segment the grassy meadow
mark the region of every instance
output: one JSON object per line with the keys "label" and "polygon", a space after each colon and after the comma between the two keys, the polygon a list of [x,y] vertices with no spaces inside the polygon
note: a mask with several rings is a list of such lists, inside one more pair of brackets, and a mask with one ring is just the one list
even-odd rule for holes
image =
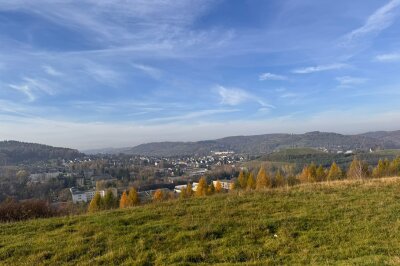
{"label": "grassy meadow", "polygon": [[400,265],[400,178],[386,178],[363,181],[339,181],[328,183],[308,184],[259,192],[235,192],[207,197],[172,201],[135,207],[129,209],[108,211],[78,216],[33,220],[21,222],[0,224],[0,265],[7,265],[221,265],[294,265],[298,264],[317,265]]}

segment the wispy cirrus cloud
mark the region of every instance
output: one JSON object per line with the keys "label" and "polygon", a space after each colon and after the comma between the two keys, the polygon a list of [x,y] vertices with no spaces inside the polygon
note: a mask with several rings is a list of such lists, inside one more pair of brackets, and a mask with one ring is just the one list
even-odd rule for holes
{"label": "wispy cirrus cloud", "polygon": [[260,81],[271,80],[287,80],[287,77],[282,75],[275,74],[267,72],[265,73],[263,73],[259,75],[259,79]]}
{"label": "wispy cirrus cloud", "polygon": [[368,17],[365,23],[360,27],[352,31],[344,36],[343,40],[342,45],[348,45],[359,39],[370,35],[374,35],[378,34],[382,31],[391,26],[395,20],[398,14],[398,8],[400,5],[400,0],[391,0],[385,5],[381,7]]}
{"label": "wispy cirrus cloud", "polygon": [[332,64],[322,65],[308,67],[300,68],[292,70],[292,73],[299,74],[308,74],[312,73],[325,71],[342,69],[348,67],[348,64],[340,63],[336,63]]}
{"label": "wispy cirrus cloud", "polygon": [[400,60],[400,53],[389,53],[387,54],[382,54],[378,55],[375,57],[375,61],[382,62],[399,62]]}
{"label": "wispy cirrus cloud", "polygon": [[220,102],[221,104],[234,106],[242,104],[246,102],[257,102],[260,106],[272,108],[275,107],[271,105],[266,103],[263,99],[251,93],[239,88],[230,88],[219,85],[216,88],[216,90],[219,95],[221,100]]}
{"label": "wispy cirrus cloud", "polygon": [[162,76],[162,71],[159,69],[151,66],[140,64],[132,64],[132,65],[134,68],[139,70],[145,73],[153,78],[158,79]]}
{"label": "wispy cirrus cloud", "polygon": [[32,102],[36,100],[38,96],[38,94],[44,93],[48,95],[53,95],[55,94],[55,90],[51,83],[49,81],[41,79],[37,79],[25,77],[26,78],[23,78],[21,83],[17,84],[8,84],[8,87],[12,89],[16,90],[24,94],[28,99],[28,101]]}
{"label": "wispy cirrus cloud", "polygon": [[364,84],[368,79],[364,78],[348,76],[341,76],[343,77],[338,77],[335,79],[339,82],[339,86],[342,87],[350,87],[356,85]]}
{"label": "wispy cirrus cloud", "polygon": [[64,74],[59,71],[55,69],[51,66],[47,65],[43,65],[42,67],[44,71],[48,74],[52,76],[58,77],[63,75]]}

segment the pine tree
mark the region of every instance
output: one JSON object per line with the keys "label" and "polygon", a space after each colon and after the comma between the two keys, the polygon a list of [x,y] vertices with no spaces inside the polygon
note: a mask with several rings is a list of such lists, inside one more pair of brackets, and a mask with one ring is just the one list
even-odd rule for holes
{"label": "pine tree", "polygon": [[99,193],[97,192],[91,201],[89,205],[88,211],[91,212],[95,212],[101,210],[102,200],[102,199]]}
{"label": "pine tree", "polygon": [[269,177],[267,175],[265,168],[262,166],[259,171],[257,175],[256,182],[256,189],[259,190],[261,190],[270,187],[271,184],[270,183]]}
{"label": "pine tree", "polygon": [[217,193],[221,193],[223,188],[222,189],[222,185],[220,181],[217,181],[215,187],[216,194]]}
{"label": "pine tree", "polygon": [[161,189],[157,189],[154,194],[153,197],[153,201],[157,202],[161,202],[164,198],[164,194],[162,190]]}
{"label": "pine tree", "polygon": [[197,186],[196,192],[196,196],[205,196],[207,192],[207,187],[208,189],[207,183],[205,177],[201,177]]}
{"label": "pine tree", "polygon": [[247,187],[246,185],[247,190],[254,190],[256,186],[256,181],[254,177],[254,175],[251,171],[250,173],[247,180]]}
{"label": "pine tree", "polygon": [[312,162],[309,166],[309,182],[316,182],[317,180],[317,168],[315,164],[313,163]]}
{"label": "pine tree", "polygon": [[302,171],[298,177],[301,183],[304,183],[309,182],[309,178],[310,174],[309,173],[309,169],[308,165],[306,165],[304,166]]}
{"label": "pine tree", "polygon": [[334,162],[333,162],[328,173],[327,178],[328,181],[336,180],[341,179],[343,174],[341,168]]}
{"label": "pine tree", "polygon": [[140,199],[136,190],[133,186],[129,191],[128,198],[128,202],[129,206],[135,206],[139,204],[140,204]]}
{"label": "pine tree", "polygon": [[240,171],[240,173],[238,177],[238,185],[241,189],[245,189],[246,187],[246,182],[247,182],[245,174],[243,171]]}
{"label": "pine tree", "polygon": [[129,207],[129,203],[128,198],[126,191],[124,191],[121,197],[120,202],[119,204],[120,208],[124,208]]}

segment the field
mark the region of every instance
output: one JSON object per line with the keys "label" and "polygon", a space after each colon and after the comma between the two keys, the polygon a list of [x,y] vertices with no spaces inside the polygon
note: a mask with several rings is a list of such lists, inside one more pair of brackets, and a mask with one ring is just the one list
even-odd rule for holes
{"label": "field", "polygon": [[261,192],[237,192],[201,198],[146,205],[124,210],[107,211],[89,215],[35,220],[15,223],[0,224],[0,265],[188,265],[199,263],[205,265],[233,265],[237,264],[256,265],[308,264],[321,265],[339,264],[344,265],[400,265],[400,178],[387,178],[364,181],[339,181],[330,183],[310,184]]}

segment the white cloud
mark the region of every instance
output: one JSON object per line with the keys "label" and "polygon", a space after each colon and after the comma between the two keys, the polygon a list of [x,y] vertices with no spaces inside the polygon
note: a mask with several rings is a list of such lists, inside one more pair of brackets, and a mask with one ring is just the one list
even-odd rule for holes
{"label": "white cloud", "polygon": [[265,107],[273,108],[273,106],[266,103],[260,98],[242,89],[238,88],[228,88],[220,85],[216,87],[217,94],[218,93],[221,98],[221,104],[229,105],[234,106],[239,105],[243,103],[251,101],[256,102],[262,106]]}
{"label": "white cloud", "polygon": [[372,34],[377,34],[392,25],[397,15],[396,9],[400,4],[400,0],[391,0],[390,2],[378,9],[371,15],[369,16],[364,25],[360,27],[345,35],[343,45],[349,44],[353,41],[365,36]]}
{"label": "white cloud", "polygon": [[336,63],[334,64],[322,65],[309,67],[301,68],[293,70],[292,73],[299,74],[306,74],[324,71],[341,69],[349,66],[346,64],[340,63]]}
{"label": "white cloud", "polygon": [[8,87],[21,92],[27,96],[28,100],[28,101],[32,102],[36,100],[37,98],[37,94],[44,93],[48,95],[53,95],[55,94],[55,90],[51,86],[48,81],[44,80],[29,78],[25,77],[24,79],[23,77],[23,82],[20,84],[9,84]]}
{"label": "white cloud", "polygon": [[46,65],[42,66],[42,67],[46,73],[52,76],[62,76],[63,74],[52,67],[48,65]]}
{"label": "white cloud", "polygon": [[162,71],[157,68],[145,65],[139,64],[132,64],[133,67],[139,70],[140,70],[150,76],[156,79],[159,79],[162,75]]}
{"label": "white cloud", "polygon": [[287,80],[287,77],[285,76],[274,74],[266,72],[267,73],[263,73],[259,76],[259,80],[261,81],[268,80]]}
{"label": "white cloud", "polygon": [[349,87],[353,85],[359,85],[364,83],[368,80],[365,78],[356,77],[348,76],[343,76],[341,77],[337,77],[336,79],[339,83],[341,87]]}
{"label": "white cloud", "polygon": [[32,91],[32,90],[29,86],[25,84],[26,85],[21,85],[9,84],[9,87],[13,89],[21,92],[27,96],[28,100],[29,101],[31,102],[35,100],[36,98],[36,97]]}
{"label": "white cloud", "polygon": [[377,55],[375,58],[376,61],[383,62],[399,62],[400,60],[400,53],[388,53],[390,54],[385,54]]}

